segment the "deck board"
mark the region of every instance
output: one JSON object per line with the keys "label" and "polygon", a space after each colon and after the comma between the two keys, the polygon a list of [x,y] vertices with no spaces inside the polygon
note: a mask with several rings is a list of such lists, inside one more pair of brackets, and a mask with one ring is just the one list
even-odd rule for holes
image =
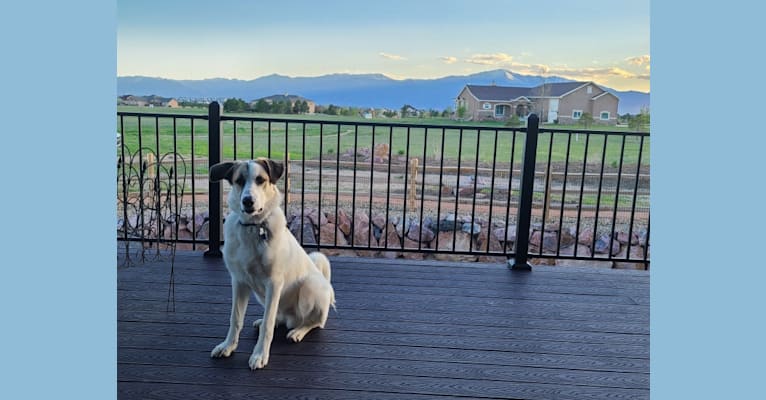
{"label": "deck board", "polygon": [[531,273],[513,272],[498,264],[331,258],[338,311],[331,313],[325,330],[311,332],[300,344],[289,343],[284,326],[277,328],[268,367],[255,372],[248,370],[247,359],[257,338],[257,329],[249,326],[263,312],[258,302],[251,300],[237,352],[228,359],[209,359],[209,352],[226,334],[230,304],[229,277],[221,260],[205,258],[196,252],[177,253],[174,264],[174,311],[169,311],[168,293],[171,264],[167,257],[118,267],[118,395],[120,399],[182,399],[298,398],[353,399],[502,398],[547,399],[645,399],[649,397],[649,273],[645,271],[619,271],[590,268],[536,267]]}

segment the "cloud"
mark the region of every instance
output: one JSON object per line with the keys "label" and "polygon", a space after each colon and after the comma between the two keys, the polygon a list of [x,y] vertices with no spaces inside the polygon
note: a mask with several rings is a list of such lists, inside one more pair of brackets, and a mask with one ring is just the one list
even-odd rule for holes
{"label": "cloud", "polygon": [[511,64],[513,57],[507,54],[503,53],[496,53],[492,54],[474,54],[469,58],[465,60],[465,62],[474,64],[487,65],[504,65]]}
{"label": "cloud", "polygon": [[406,58],[402,56],[398,55],[390,54],[382,52],[380,52],[379,55],[384,58],[391,60],[399,61],[406,60]]}
{"label": "cloud", "polygon": [[459,60],[455,57],[449,56],[445,56],[443,57],[439,57],[440,60],[447,64],[452,64],[458,61]]}
{"label": "cloud", "polygon": [[646,64],[648,65],[650,62],[650,56],[648,55],[641,55],[643,56],[630,57],[625,59],[629,64],[639,66]]}

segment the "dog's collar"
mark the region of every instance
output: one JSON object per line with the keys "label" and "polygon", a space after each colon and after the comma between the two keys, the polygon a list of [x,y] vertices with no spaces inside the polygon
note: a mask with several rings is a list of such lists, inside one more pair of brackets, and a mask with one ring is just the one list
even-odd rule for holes
{"label": "dog's collar", "polygon": [[239,225],[244,226],[242,227],[248,228],[253,227],[258,229],[258,236],[261,240],[265,241],[269,240],[270,234],[266,226],[265,222],[261,223],[244,223],[240,220],[238,220]]}

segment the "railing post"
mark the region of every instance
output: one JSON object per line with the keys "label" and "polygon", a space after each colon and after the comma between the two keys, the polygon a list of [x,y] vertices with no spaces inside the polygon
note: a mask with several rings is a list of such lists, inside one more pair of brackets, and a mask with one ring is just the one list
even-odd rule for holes
{"label": "railing post", "polygon": [[[223,201],[221,186],[221,182],[215,182],[209,181],[209,248],[204,254],[205,257],[221,257],[222,255],[220,248],[222,225],[222,207]],[[209,104],[208,125],[209,138],[208,139],[209,149],[208,160],[208,168],[222,161],[222,148],[221,107],[219,103],[215,101]]]}
{"label": "railing post", "polygon": [[528,262],[529,236],[529,232],[531,221],[532,205],[534,186],[537,148],[539,129],[539,117],[535,114],[531,114],[528,118],[524,150],[524,160],[522,166],[522,173],[520,195],[520,203],[518,211],[516,239],[515,246],[515,257],[510,268],[515,271],[531,271],[531,266]]}

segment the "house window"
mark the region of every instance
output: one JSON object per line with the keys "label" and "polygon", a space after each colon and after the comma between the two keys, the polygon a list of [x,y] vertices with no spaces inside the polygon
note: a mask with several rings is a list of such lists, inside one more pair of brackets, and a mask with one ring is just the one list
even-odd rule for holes
{"label": "house window", "polygon": [[505,110],[506,106],[502,105],[499,105],[495,107],[495,115],[498,116],[504,116],[505,114]]}
{"label": "house window", "polygon": [[603,120],[609,120],[610,114],[609,112],[603,111],[600,114],[600,119]]}
{"label": "house window", "polygon": [[492,105],[489,103],[483,103],[482,105],[482,109],[486,110],[490,110],[492,109]]}
{"label": "house window", "polygon": [[592,94],[592,86],[588,86],[587,88],[587,92],[588,94]]}
{"label": "house window", "polygon": [[582,115],[582,110],[573,110],[572,114],[572,118],[575,119],[580,119],[580,118]]}

